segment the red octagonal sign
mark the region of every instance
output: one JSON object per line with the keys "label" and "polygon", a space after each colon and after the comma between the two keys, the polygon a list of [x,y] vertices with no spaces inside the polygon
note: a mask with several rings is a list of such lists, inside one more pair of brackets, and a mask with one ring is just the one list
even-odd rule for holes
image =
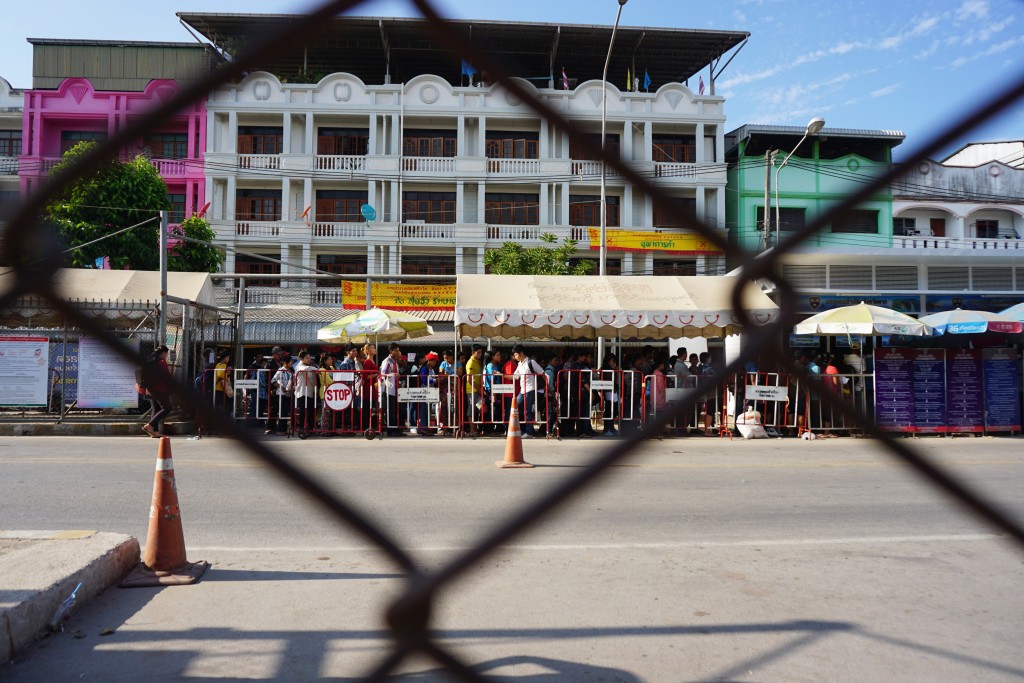
{"label": "red octagonal sign", "polygon": [[351,387],[343,383],[335,383],[326,388],[324,394],[324,398],[326,403],[329,408],[335,411],[341,411],[351,407],[353,396],[353,391]]}

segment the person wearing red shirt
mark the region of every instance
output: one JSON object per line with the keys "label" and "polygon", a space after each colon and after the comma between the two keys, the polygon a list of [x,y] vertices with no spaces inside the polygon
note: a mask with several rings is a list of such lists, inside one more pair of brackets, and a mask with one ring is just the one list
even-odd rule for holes
{"label": "person wearing red shirt", "polygon": [[362,368],[361,403],[361,428],[365,431],[371,426],[371,416],[378,403],[378,388],[379,368],[375,362],[376,346],[368,342],[363,348],[364,359]]}

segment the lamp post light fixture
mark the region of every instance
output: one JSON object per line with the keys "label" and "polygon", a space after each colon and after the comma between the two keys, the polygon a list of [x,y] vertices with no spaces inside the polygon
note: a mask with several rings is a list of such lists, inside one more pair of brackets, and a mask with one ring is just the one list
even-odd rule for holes
{"label": "lamp post light fixture", "polygon": [[[602,154],[601,167],[600,192],[599,269],[599,276],[606,276],[607,244],[607,231],[606,172],[606,164]],[[601,150],[605,153],[606,145],[607,103],[607,74],[616,34],[622,11],[628,0],[618,0],[618,8],[610,39],[602,76]],[[602,368],[604,352],[604,337],[598,339],[597,360],[597,367]]]}
{"label": "lamp post light fixture", "polygon": [[[623,8],[629,0],[618,0],[618,9],[610,40],[602,74],[602,107],[601,130],[601,148],[604,153],[606,146],[607,102],[607,74],[617,29]],[[601,170],[600,195],[600,240],[599,263],[599,275],[604,276],[606,272],[607,243],[606,194],[606,165],[602,157]]]}
{"label": "lamp post light fixture", "polygon": [[779,175],[782,169],[799,148],[804,141],[810,136],[818,134],[823,128],[825,124],[825,120],[819,117],[815,117],[810,120],[806,126],[804,134],[796,145],[776,169],[775,174],[775,222],[774,229],[776,234],[775,244],[779,244],[780,238],[779,231],[781,230],[779,196],[778,197],[779,179]]}

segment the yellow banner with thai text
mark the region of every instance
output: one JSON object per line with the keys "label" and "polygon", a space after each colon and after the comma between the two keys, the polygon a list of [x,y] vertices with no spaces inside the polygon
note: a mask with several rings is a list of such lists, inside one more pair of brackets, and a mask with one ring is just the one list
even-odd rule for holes
{"label": "yellow banner with thai text", "polygon": [[[704,254],[720,254],[721,250],[703,236],[695,233],[634,231],[615,229],[607,229],[607,249],[617,251],[656,251],[677,254],[697,255]],[[588,228],[590,250],[600,250],[600,228]]]}
{"label": "yellow banner with thai text", "polygon": [[[456,284],[407,284],[373,283],[371,293],[371,306],[381,308],[396,310],[454,310],[456,295]],[[366,302],[366,281],[345,281],[341,283],[343,309],[364,309]]]}

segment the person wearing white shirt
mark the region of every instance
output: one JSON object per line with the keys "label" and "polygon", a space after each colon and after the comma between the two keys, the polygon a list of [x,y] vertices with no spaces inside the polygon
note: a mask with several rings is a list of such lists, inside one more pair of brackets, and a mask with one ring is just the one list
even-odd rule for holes
{"label": "person wearing white shirt", "polygon": [[543,368],[529,357],[522,345],[516,345],[512,351],[513,358],[518,362],[513,378],[517,386],[517,408],[523,416],[522,429],[523,438],[531,438],[535,436],[534,424],[535,418],[534,414],[536,398],[538,393],[538,380],[543,383],[547,380]]}
{"label": "person wearing white shirt", "polygon": [[312,363],[311,354],[306,350],[301,350],[298,355],[299,361],[294,368],[294,379],[296,406],[296,424],[300,434],[307,434],[314,426],[314,408],[316,397],[316,367]]}

